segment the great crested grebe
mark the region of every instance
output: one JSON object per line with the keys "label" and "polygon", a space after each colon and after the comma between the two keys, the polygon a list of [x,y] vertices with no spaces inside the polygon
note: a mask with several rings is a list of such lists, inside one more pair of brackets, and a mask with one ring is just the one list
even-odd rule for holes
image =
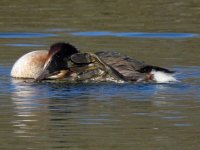
{"label": "great crested grebe", "polygon": [[152,82],[150,81],[161,83],[171,82],[176,81],[173,75],[174,72],[167,69],[156,66],[146,64],[143,62],[127,56],[122,55],[116,52],[97,52],[96,54],[88,53],[81,53],[73,46],[69,44],[65,43],[56,43],[51,46],[49,51],[41,50],[43,51],[34,51],[26,54],[17,60],[12,69],[11,74],[12,77],[23,78],[33,78],[37,81],[40,81],[44,79],[58,79],[63,78],[75,81],[82,81],[86,80],[91,81],[107,81],[107,79],[111,79],[112,81],[132,82]]}

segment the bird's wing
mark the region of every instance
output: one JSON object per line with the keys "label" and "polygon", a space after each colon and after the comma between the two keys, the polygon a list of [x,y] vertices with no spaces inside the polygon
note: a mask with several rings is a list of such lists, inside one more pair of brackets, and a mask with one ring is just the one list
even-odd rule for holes
{"label": "bird's wing", "polygon": [[96,55],[103,61],[108,65],[119,73],[123,76],[125,80],[130,81],[137,81],[143,79],[145,79],[145,74],[138,71],[139,70],[142,68],[143,68],[147,65],[144,62],[136,60],[136,59],[126,56],[119,54],[121,53],[115,52],[106,52],[102,51],[104,52],[97,52]]}

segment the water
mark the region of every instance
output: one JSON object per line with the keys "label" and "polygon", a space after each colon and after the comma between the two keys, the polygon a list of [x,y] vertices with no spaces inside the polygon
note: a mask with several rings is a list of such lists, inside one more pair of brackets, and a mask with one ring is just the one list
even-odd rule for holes
{"label": "water", "polygon": [[198,34],[184,33],[154,33],[132,32],[112,32],[98,31],[95,31],[91,32],[75,32],[71,34],[76,36],[93,37],[105,36],[122,37],[130,37],[135,38],[133,37],[138,38],[165,38],[174,39],[179,38],[177,39],[184,38],[191,38],[199,36]]}
{"label": "water", "polygon": [[[170,0],[164,1],[157,0],[153,1],[141,0],[131,1],[127,0],[119,1],[91,1],[71,0],[67,1],[61,0],[57,2],[50,0],[40,0],[29,1],[21,0],[19,1],[0,1],[0,9],[1,19],[0,26],[0,149],[41,149],[100,150],[104,149],[115,150],[131,149],[166,150],[172,149],[191,150],[198,150],[200,146],[199,142],[200,136],[200,76],[199,33],[200,1],[174,1]],[[73,44],[82,51],[96,52],[102,50],[117,51],[145,61],[151,64],[167,67],[177,72],[176,77],[180,82],[169,84],[116,84],[112,83],[84,84],[67,84],[60,82],[50,82],[34,83],[30,80],[12,79],[9,75],[13,63],[23,54],[36,49],[47,49],[53,42],[65,41]]]}

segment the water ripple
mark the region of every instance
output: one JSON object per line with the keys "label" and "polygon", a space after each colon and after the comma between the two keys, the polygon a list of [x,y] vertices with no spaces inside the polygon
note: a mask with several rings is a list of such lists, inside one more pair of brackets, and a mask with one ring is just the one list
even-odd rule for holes
{"label": "water ripple", "polygon": [[27,32],[23,33],[19,32],[21,33],[15,33],[9,32],[11,33],[0,33],[0,38],[7,38],[5,39],[9,38],[7,39],[14,38],[38,38],[51,37],[58,36],[56,34],[44,33],[31,33]]}
{"label": "water ripple", "polygon": [[17,47],[39,47],[46,46],[48,45],[42,44],[27,44],[23,43],[17,44],[14,43],[10,44],[0,44],[0,45],[4,46]]}
{"label": "water ripple", "polygon": [[75,36],[90,37],[98,37],[105,36],[122,37],[139,38],[161,38],[170,39],[187,38],[195,38],[200,36],[198,34],[190,33],[175,33],[171,32],[167,33],[160,33],[148,32],[150,33],[144,32],[117,32],[101,31],[88,31],[84,32],[71,32],[71,35]]}

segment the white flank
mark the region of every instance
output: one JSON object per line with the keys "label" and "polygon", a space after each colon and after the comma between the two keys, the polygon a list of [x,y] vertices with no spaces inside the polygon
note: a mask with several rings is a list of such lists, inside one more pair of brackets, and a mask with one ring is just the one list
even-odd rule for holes
{"label": "white flank", "polygon": [[33,51],[26,54],[22,56],[17,60],[13,66],[10,74],[12,77],[21,78],[36,78],[40,73],[43,68],[44,64],[44,62],[42,62],[40,58],[43,56],[43,57],[47,56],[48,52],[47,50],[39,50],[37,51]]}
{"label": "white flank", "polygon": [[174,74],[167,73],[159,71],[153,70],[152,69],[151,73],[153,76],[153,80],[157,82],[158,83],[166,83],[173,82],[177,82],[176,77],[175,79]]}

